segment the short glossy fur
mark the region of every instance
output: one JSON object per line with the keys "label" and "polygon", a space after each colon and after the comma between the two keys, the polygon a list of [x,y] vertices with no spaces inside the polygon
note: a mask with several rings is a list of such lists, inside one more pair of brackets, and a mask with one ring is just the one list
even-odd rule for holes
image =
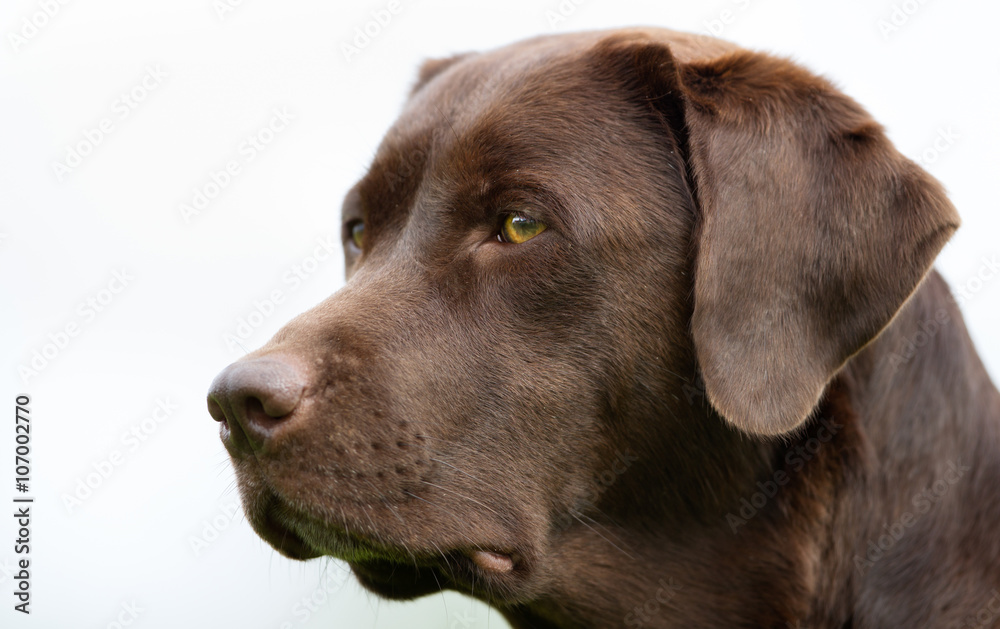
{"label": "short glossy fur", "polygon": [[[977,356],[946,285],[929,266],[960,220],[937,182],[892,147],[877,122],[826,81],[787,61],[715,40],[655,28],[541,37],[487,53],[429,62],[366,175],[344,201],[344,224],[365,221],[364,249],[356,249],[345,230],[349,282],[342,290],[287,325],[268,344],[219,375],[209,402],[235,464],[246,515],[256,530],[282,553],[297,559],[329,554],[347,560],[363,585],[382,596],[407,599],[451,587],[490,602],[516,627],[791,627],[830,628],[1000,626],[1000,398]],[[529,214],[549,227],[522,245],[497,242],[498,225],[511,211]]]}

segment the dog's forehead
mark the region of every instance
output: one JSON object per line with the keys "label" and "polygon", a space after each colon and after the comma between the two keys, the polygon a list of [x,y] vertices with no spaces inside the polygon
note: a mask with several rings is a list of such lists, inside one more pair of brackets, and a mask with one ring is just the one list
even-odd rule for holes
{"label": "dog's forehead", "polygon": [[580,86],[586,81],[580,75],[573,50],[567,50],[551,41],[539,40],[492,52],[467,56],[415,91],[382,141],[367,175],[357,187],[370,220],[377,222],[405,213],[422,186],[434,172],[469,188],[478,188],[480,182],[495,181],[498,173],[510,170],[507,165],[529,165],[531,155],[538,155],[554,143],[565,144],[573,135],[557,130],[581,114],[569,101],[581,102],[586,97]]}
{"label": "dog's forehead", "polygon": [[466,136],[487,118],[498,119],[505,109],[509,111],[515,107],[520,113],[528,103],[540,109],[558,90],[567,88],[567,66],[573,63],[573,51],[554,46],[552,41],[544,40],[535,45],[525,44],[487,53],[470,55],[456,62],[424,85],[418,87],[406,104],[400,116],[386,137],[383,148],[392,150],[420,138],[439,147]]}
{"label": "dog's forehead", "polygon": [[[556,111],[561,105],[559,98],[586,87],[590,53],[598,43],[609,37],[640,42],[656,42],[669,47],[673,55],[681,62],[712,58],[737,49],[733,44],[708,37],[658,28],[637,28],[612,31],[598,31],[542,36],[519,42],[491,51],[466,55],[414,90],[399,117],[384,139],[379,153],[418,150],[417,145],[434,141],[439,144],[462,137],[489,115],[494,116],[515,105],[523,112],[526,105],[538,111]],[[558,114],[567,117],[573,113],[564,108]]]}
{"label": "dog's forehead", "polygon": [[[592,52],[606,37],[667,45],[678,59],[687,60],[717,56],[735,48],[726,42],[662,29],[634,29],[611,34],[601,31],[539,37],[488,52],[466,55],[448,64],[414,90],[399,117],[384,138],[366,177],[358,184],[359,197],[372,226],[394,224],[408,214],[427,183],[451,185],[451,196],[464,189],[470,199],[490,186],[517,185],[532,177],[551,188],[561,186],[571,196],[595,176],[610,177],[615,169],[623,168],[645,138],[638,137],[614,112],[611,93],[621,88],[611,84],[597,66],[601,59]],[[587,165],[602,164],[599,174]]]}

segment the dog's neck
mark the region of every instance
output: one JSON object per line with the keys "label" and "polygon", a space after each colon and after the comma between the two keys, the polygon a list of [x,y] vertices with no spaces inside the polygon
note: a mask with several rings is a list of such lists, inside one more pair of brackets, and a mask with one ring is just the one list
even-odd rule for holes
{"label": "dog's neck", "polygon": [[[638,431],[600,480],[605,494],[562,531],[541,569],[547,570],[556,590],[532,605],[503,610],[514,627],[679,627],[702,626],[841,627],[854,612],[867,568],[866,539],[878,539],[881,525],[901,516],[911,496],[933,483],[942,470],[927,470],[926,461],[951,460],[963,466],[974,457],[984,434],[996,443],[995,417],[1000,417],[1000,398],[976,355],[959,313],[942,280],[933,273],[879,338],[851,359],[829,386],[812,419],[796,435],[763,441],[738,433],[712,411],[696,378],[682,386],[665,418],[648,419],[643,426],[656,426],[656,420],[679,428],[658,440],[651,432]],[[991,397],[994,421],[969,415],[975,397]],[[981,429],[948,430],[948,422],[981,422]],[[888,400],[885,393],[901,387],[907,391]],[[887,475],[895,479],[892,493],[884,489]],[[908,440],[908,447],[893,447],[896,439]]]}

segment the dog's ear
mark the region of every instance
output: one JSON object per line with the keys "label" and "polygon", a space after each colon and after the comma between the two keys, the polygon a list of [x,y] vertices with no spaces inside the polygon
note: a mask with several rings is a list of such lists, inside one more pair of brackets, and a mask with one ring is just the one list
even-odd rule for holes
{"label": "dog's ear", "polygon": [[411,97],[419,91],[434,78],[462,59],[468,57],[472,53],[461,53],[446,58],[432,59],[428,59],[423,62],[418,73],[418,78],[410,92]]}
{"label": "dog's ear", "polygon": [[606,40],[599,48],[620,69],[628,64],[685,154],[690,188],[700,213],[697,226],[692,335],[709,402],[729,422],[750,434],[775,435],[793,430],[808,418],[831,378],[849,358],[879,334],[920,283],[940,249],[960,223],[958,216],[937,181],[895,150],[880,127],[859,106],[826,82],[785,60],[740,50],[725,51],[706,61],[678,62],[664,43]]}

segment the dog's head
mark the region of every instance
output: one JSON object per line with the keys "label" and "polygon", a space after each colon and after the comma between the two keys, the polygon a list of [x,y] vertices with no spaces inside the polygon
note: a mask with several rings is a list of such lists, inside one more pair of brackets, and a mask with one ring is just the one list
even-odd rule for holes
{"label": "dog's head", "polygon": [[884,328],[921,280],[959,220],[937,184],[893,148],[869,115],[827,83],[784,60],[740,50],[722,42],[655,29],[539,38],[496,51],[428,63],[365,177],[348,193],[342,212],[349,281],[344,288],[282,329],[266,346],[232,365],[217,378],[208,403],[235,466],[245,510],[254,528],[282,553],[298,559],[328,554],[347,560],[364,585],[385,596],[410,597],[450,586],[502,605],[529,601],[568,577],[564,566],[600,560],[602,517],[621,523],[648,521],[650,512],[682,526],[728,505],[730,490],[756,464],[754,447],[804,424],[837,369]]}

